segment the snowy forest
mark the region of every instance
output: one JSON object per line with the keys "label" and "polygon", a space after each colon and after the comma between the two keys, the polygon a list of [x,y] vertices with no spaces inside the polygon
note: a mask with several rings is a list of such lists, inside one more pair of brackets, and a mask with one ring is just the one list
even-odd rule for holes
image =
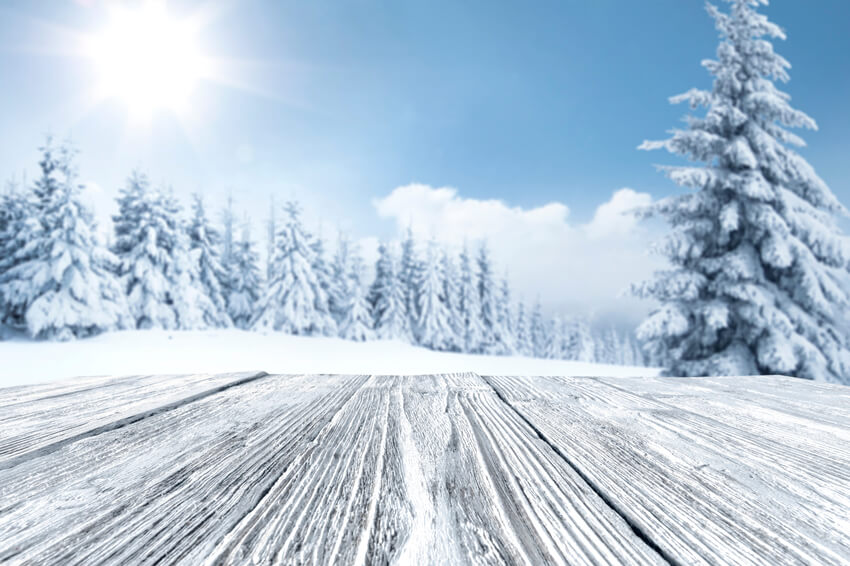
{"label": "snowy forest", "polygon": [[495,266],[486,241],[455,248],[432,241],[419,241],[410,230],[397,241],[382,241],[374,268],[367,266],[356,243],[343,233],[331,243],[306,228],[298,202],[271,208],[262,254],[249,219],[236,220],[233,201],[222,211],[209,212],[198,194],[186,210],[168,188],[154,188],[142,172],[134,172],[121,190],[108,243],[97,232],[93,215],[82,203],[72,147],[48,140],[42,150],[39,178],[29,186],[10,186],[0,198],[0,325],[39,339],[69,340],[117,329],[194,329],[235,327],[254,331],[338,337],[350,340],[397,339],[439,351],[507,355],[659,367],[676,376],[778,374],[843,383],[850,379],[850,242],[837,221],[849,213],[796,148],[806,144],[792,129],[818,129],[814,119],[791,106],[790,97],[775,84],[789,81],[790,63],[774,51],[772,39],[786,39],[783,30],[758,11],[764,0],[732,0],[729,12],[707,5],[720,36],[715,59],[702,62],[712,79],[711,89],[694,88],[669,100],[688,104],[692,113],[668,140],[643,142],[639,150],[663,149],[688,163],[660,168],[683,191],[634,212],[640,217],[658,217],[669,225],[668,235],[654,247],[668,263],[653,279],[632,285],[632,294],[652,301],[653,310],[633,333],[592,327],[584,318],[550,316],[538,301],[516,300],[502,266]]}
{"label": "snowy forest", "polygon": [[595,332],[585,319],[545,316],[538,301],[531,305],[513,299],[507,278],[498,276],[485,241],[474,247],[465,246],[458,253],[433,241],[419,242],[409,230],[401,241],[381,242],[372,280],[357,245],[341,233],[329,254],[329,244],[305,227],[299,203],[291,201],[270,210],[263,260],[248,219],[237,220],[232,199],[218,215],[209,213],[201,195],[194,194],[187,214],[170,189],[153,187],[144,173],[134,172],[121,190],[109,245],[98,232],[93,214],[82,202],[73,146],[48,139],[41,149],[40,175],[30,187],[8,186],[0,197],[0,311],[3,325],[38,339],[69,340],[121,329],[192,330],[235,327],[247,330],[283,332],[296,335],[335,336],[349,340],[398,339],[438,351],[524,356],[644,366],[644,356],[631,335],[611,328]]}

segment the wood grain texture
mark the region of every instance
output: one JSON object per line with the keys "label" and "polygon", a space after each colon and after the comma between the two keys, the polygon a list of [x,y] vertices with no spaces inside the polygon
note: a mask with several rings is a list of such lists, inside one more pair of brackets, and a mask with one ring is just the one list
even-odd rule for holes
{"label": "wood grain texture", "polygon": [[21,564],[745,564],[847,564],[850,559],[850,390],[784,378],[617,378],[483,377],[472,374],[417,376],[266,375],[246,374],[96,378],[0,391],[0,563]]}
{"label": "wood grain texture", "polygon": [[[742,378],[742,387],[731,380],[665,379],[652,385],[637,379],[491,377],[487,381],[567,459],[634,524],[650,535],[668,557],[683,564],[741,562],[755,564],[846,564],[850,556],[850,468],[841,461],[841,434],[808,443],[783,441],[797,425],[782,425],[768,432],[756,399],[742,405],[738,391],[757,381],[756,389],[769,385],[775,378]],[[702,392],[688,403],[676,404],[683,387],[715,387],[714,399],[729,409],[712,416],[709,402],[701,403]],[[800,401],[787,400],[786,410],[774,409],[803,419],[792,406],[811,406],[815,398],[804,381],[790,382],[780,379]],[[809,426],[797,427],[797,434],[806,434],[821,422],[813,417]],[[842,387],[830,387],[819,394],[845,395]],[[826,420],[839,416],[837,411]]]}

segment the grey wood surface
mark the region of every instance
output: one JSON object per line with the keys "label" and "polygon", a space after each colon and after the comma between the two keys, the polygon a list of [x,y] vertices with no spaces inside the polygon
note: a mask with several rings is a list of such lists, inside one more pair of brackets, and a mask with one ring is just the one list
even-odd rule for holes
{"label": "grey wood surface", "polygon": [[493,377],[470,374],[418,376],[271,375],[245,374],[95,378],[0,390],[0,562],[19,564],[752,564],[848,564],[850,556],[850,389],[779,377],[674,379],[668,378]]}

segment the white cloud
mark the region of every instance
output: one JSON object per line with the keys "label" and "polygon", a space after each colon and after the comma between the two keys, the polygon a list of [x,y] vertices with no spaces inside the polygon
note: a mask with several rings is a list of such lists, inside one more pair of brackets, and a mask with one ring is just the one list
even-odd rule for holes
{"label": "white cloud", "polygon": [[631,282],[646,278],[662,264],[658,258],[647,253],[649,243],[654,237],[649,229],[626,211],[651,203],[650,195],[625,188],[614,192],[609,200],[599,206],[589,223],[574,225],[568,222],[569,208],[562,203],[554,202],[530,209],[510,206],[502,201],[464,198],[453,188],[434,188],[426,185],[414,184],[397,188],[384,198],[375,200],[374,205],[379,215],[395,221],[400,231],[409,226],[422,237],[433,237],[442,242],[458,245],[466,239],[471,242],[487,239],[502,270],[507,267],[516,292],[532,302],[538,295],[547,308],[556,312],[581,314],[593,317],[600,321],[634,325],[645,313],[649,305],[622,295]]}

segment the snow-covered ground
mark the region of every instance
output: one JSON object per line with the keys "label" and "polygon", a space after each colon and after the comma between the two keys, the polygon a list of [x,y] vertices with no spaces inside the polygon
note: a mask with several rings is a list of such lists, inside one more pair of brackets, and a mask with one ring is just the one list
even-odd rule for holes
{"label": "snow-covered ground", "polygon": [[658,375],[658,369],[519,357],[487,356],[436,352],[397,341],[376,341],[361,343],[332,338],[300,337],[277,333],[260,333],[237,330],[179,331],[148,330],[107,333],[94,338],[67,342],[48,342],[13,339],[0,342],[0,387],[70,378],[80,376],[243,371],[262,370],[272,373],[335,373],[414,374],[472,371],[484,375],[547,375],[626,376]]}

